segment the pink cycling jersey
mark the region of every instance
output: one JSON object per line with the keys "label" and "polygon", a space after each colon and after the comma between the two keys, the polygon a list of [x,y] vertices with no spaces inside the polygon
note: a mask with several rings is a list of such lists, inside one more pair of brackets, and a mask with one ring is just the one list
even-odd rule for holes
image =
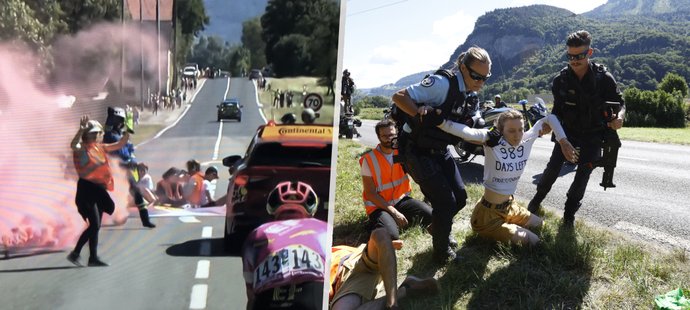
{"label": "pink cycling jersey", "polygon": [[324,282],[325,258],[328,250],[327,245],[327,223],[317,219],[302,219],[268,222],[255,229],[246,239],[242,253],[244,276],[248,289],[253,290],[253,294],[257,294],[269,289],[289,284],[296,284],[304,282]]}

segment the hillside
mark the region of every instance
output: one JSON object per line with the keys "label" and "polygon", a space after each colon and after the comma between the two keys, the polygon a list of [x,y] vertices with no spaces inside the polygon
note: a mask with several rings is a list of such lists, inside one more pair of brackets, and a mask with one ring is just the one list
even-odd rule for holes
{"label": "hillside", "polygon": [[263,14],[265,10],[268,0],[255,0],[251,1],[241,0],[204,0],[206,12],[211,22],[201,34],[205,36],[218,36],[222,38],[227,42],[231,43],[238,43],[241,41],[242,29],[242,23],[247,20]]}
{"label": "hillside", "polygon": [[686,12],[690,11],[690,1],[684,0],[657,0],[653,1],[645,0],[610,0],[606,3],[582,15],[592,18],[604,17],[608,16],[635,15],[663,14],[681,12]]}
{"label": "hillside", "polygon": [[[580,16],[567,10],[545,5],[538,5],[493,10],[479,17],[472,32],[441,67],[450,68],[461,51],[475,45],[485,48],[491,54],[493,75],[482,92],[490,94],[521,90],[529,92],[549,92],[551,80],[560,69],[566,65],[564,42],[567,34],[580,29],[586,29],[595,37],[592,46],[595,50],[592,60],[605,64],[623,87],[633,86],[643,89],[655,89],[658,81],[668,72],[676,72],[690,81],[690,27],[690,8],[687,0],[634,0],[614,0]],[[654,8],[657,13],[639,14],[636,8]],[[669,12],[668,6],[673,7],[677,4],[679,9]],[[396,88],[407,86],[396,84]],[[420,73],[411,76],[424,76]],[[370,92],[379,92],[376,88]]]}

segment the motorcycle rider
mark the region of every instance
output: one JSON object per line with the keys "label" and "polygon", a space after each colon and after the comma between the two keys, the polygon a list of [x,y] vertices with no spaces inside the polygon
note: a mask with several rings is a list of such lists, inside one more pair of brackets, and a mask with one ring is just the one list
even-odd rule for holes
{"label": "motorcycle rider", "polygon": [[[118,163],[128,171],[128,181],[130,186],[129,190],[139,211],[139,213],[143,226],[149,228],[155,228],[156,226],[150,220],[147,204],[144,199],[136,183],[138,179],[137,170],[137,162],[134,155],[134,147],[131,142],[127,142],[124,147],[110,152],[110,154],[115,156],[121,161]],[[133,124],[131,119],[127,117],[126,112],[122,107],[108,107],[107,112],[107,118],[105,124],[105,134],[103,139],[104,143],[115,143],[121,140],[124,132],[133,133]]]}
{"label": "motorcycle rider", "polygon": [[[401,134],[406,142],[402,146],[403,164],[407,172],[420,187],[425,197],[429,198],[433,211],[432,216],[433,256],[435,261],[440,262],[455,260],[456,254],[450,246],[450,236],[454,216],[465,206],[467,194],[457,166],[447,147],[458,143],[460,139],[437,128],[430,128],[416,124],[414,119],[405,125]],[[427,77],[420,82],[398,91],[392,98],[397,107],[413,118],[418,117],[418,106],[424,104],[442,109],[444,117],[460,118],[462,107],[465,102],[466,92],[479,91],[490,76],[491,62],[489,55],[484,49],[474,46],[459,55],[455,63],[459,74],[441,70]]]}
{"label": "motorcycle rider", "polygon": [[501,100],[501,98],[500,94],[496,94],[494,98],[494,108],[502,108],[507,107],[506,103]]}
{"label": "motorcycle rider", "polygon": [[313,218],[318,206],[318,197],[310,185],[302,182],[286,181],[278,184],[268,195],[266,209],[276,220],[261,225],[249,234],[242,249],[242,260],[248,301],[247,309],[322,309],[326,256],[328,251],[327,244],[330,239],[327,233],[327,222]]}
{"label": "motorcycle rider", "polygon": [[[568,191],[564,210],[563,221],[564,227],[573,227],[576,213],[581,206],[581,201],[584,196],[589,178],[593,170],[593,166],[585,164],[593,162],[599,158],[604,131],[606,127],[617,130],[622,127],[625,110],[622,94],[617,85],[614,77],[606,69],[603,65],[597,64],[590,60],[593,50],[591,46],[592,38],[589,32],[582,30],[569,34],[566,41],[568,64],[553,80],[552,87],[554,102],[552,113],[558,117],[569,139],[575,146],[580,148],[580,159],[574,179]],[[532,213],[537,212],[541,203],[545,198],[559,175],[561,168],[565,161],[559,144],[555,144],[549,161],[537,186],[537,192],[529,203],[528,208]],[[605,101],[620,102],[621,108],[616,119],[607,123],[604,117]]]}
{"label": "motorcycle rider", "polygon": [[341,81],[341,95],[344,100],[345,107],[346,109],[346,113],[353,114],[353,108],[351,102],[351,97],[354,92],[355,84],[353,80],[350,76],[350,72],[346,69],[345,69],[342,76]]}

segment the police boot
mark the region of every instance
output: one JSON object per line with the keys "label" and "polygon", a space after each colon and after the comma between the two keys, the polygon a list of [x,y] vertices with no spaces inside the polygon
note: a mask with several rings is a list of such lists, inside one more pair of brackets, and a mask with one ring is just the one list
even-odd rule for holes
{"label": "police boot", "polygon": [[581,202],[573,203],[566,201],[563,218],[563,223],[562,223],[565,228],[573,228],[574,226],[575,216],[574,216],[577,211],[581,206]]}
{"label": "police boot", "polygon": [[139,211],[140,216],[143,226],[149,228],[154,228],[157,226],[150,222],[149,211],[145,208],[140,208]]}
{"label": "police boot", "polygon": [[533,214],[535,214],[539,211],[541,202],[545,199],[546,195],[546,193],[541,193],[538,191],[529,203],[527,209]]}

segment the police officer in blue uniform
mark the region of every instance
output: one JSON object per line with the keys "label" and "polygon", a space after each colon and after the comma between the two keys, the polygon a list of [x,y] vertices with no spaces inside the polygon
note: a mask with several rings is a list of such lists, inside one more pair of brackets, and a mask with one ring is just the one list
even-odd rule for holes
{"label": "police officer in blue uniform", "polygon": [[[104,138],[103,139],[105,143],[114,143],[120,141],[125,131],[126,130],[133,134],[133,131],[125,126],[126,114],[125,110],[120,107],[108,107]],[[136,181],[130,173],[127,178],[130,186],[129,190],[134,199],[134,202],[138,209],[143,226],[149,228],[156,228],[155,224],[151,223],[149,213],[146,207],[146,203],[142,195],[136,186]],[[128,170],[135,168],[137,163],[134,154],[134,147],[131,142],[127,142],[125,146],[118,150],[111,152],[111,154],[117,157],[120,161],[120,165]]]}
{"label": "police officer in blue uniform", "polygon": [[441,110],[444,118],[471,125],[470,110],[476,109],[476,97],[471,98],[470,93],[479,91],[490,76],[491,62],[489,55],[484,49],[475,46],[460,54],[456,62],[457,71],[440,70],[417,83],[399,91],[391,97],[396,106],[408,116],[398,141],[403,166],[428,199],[433,209],[431,231],[433,242],[433,256],[435,261],[442,263],[454,260],[457,256],[450,244],[455,243],[450,234],[454,217],[466,204],[467,194],[457,166],[448,149],[448,145],[453,145],[461,142],[458,137],[448,134],[433,126],[428,126],[421,120],[430,109],[437,108]]}
{"label": "police officer in blue uniform", "polygon": [[[589,178],[594,168],[592,163],[599,159],[605,131],[607,127],[617,131],[622,127],[625,110],[623,98],[614,78],[603,65],[597,64],[589,60],[594,50],[591,48],[592,38],[588,31],[580,30],[569,35],[566,40],[568,64],[554,79],[552,85],[552,91],[554,98],[552,113],[557,116],[563,127],[567,136],[574,146],[579,148],[579,159],[575,177],[568,191],[564,210],[563,223],[564,227],[572,227],[574,223],[574,215],[581,205]],[[537,192],[528,205],[528,210],[534,213],[538,211],[540,204],[545,198],[558,176],[565,159],[557,142],[537,187]],[[621,109],[616,118],[609,122],[605,119],[606,101],[619,102]]]}

